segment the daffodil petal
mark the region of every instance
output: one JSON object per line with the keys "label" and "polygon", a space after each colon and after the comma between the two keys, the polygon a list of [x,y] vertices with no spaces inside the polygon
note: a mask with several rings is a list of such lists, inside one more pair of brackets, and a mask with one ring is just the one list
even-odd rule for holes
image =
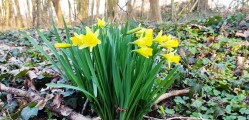
{"label": "daffodil petal", "polygon": [[142,48],[135,50],[134,51],[147,58],[148,58],[153,55],[152,54],[153,49],[151,48],[146,47],[142,47]]}
{"label": "daffodil petal", "polygon": [[70,48],[71,46],[71,44],[65,43],[57,43],[53,46],[56,48]]}

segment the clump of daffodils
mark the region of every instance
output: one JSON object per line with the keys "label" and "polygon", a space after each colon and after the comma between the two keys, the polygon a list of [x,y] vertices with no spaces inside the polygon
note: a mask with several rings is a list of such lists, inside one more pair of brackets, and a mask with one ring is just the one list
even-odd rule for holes
{"label": "clump of daffodils", "polygon": [[[167,63],[169,68],[172,63],[178,64],[180,60],[180,56],[175,55],[179,43],[177,39],[165,34],[164,36],[161,30],[155,38],[153,36],[153,29],[148,29],[140,27],[130,30],[128,21],[125,27],[121,26],[115,26],[111,24],[106,25],[104,19],[98,19],[98,22],[92,28],[86,27],[80,34],[78,29],[72,38],[64,21],[66,33],[67,43],[62,43],[56,28],[54,28],[58,41],[53,47],[49,41],[44,37],[40,37],[51,50],[54,56],[57,60],[55,62],[50,55],[46,52],[36,43],[35,39],[23,33],[38,50],[42,52],[60,73],[64,79],[72,82],[74,86],[57,83],[55,84],[46,84],[50,87],[62,87],[79,90],[83,93],[83,97],[88,99],[92,108],[103,120],[111,120],[115,119],[124,120],[128,120],[132,119],[139,120],[150,110],[152,105],[170,86],[177,78],[178,73],[177,72],[178,66],[176,66],[168,72],[167,76],[160,83],[160,85],[154,85],[157,79],[157,75],[165,62]],[[40,36],[44,36],[38,29],[37,31]],[[65,49],[59,51],[55,50],[55,48],[60,48]],[[158,62],[157,59],[159,57],[165,58]]]}
{"label": "clump of daffodils", "polygon": [[134,44],[138,46],[140,48],[132,51],[134,51],[147,58],[151,57],[153,52],[153,49],[149,47],[151,47],[153,43],[154,42],[158,43],[160,48],[165,49],[167,50],[160,55],[165,58],[167,61],[169,69],[172,62],[178,64],[180,60],[180,56],[176,55],[175,54],[176,50],[174,49],[177,48],[179,45],[179,43],[177,39],[175,38],[173,38],[169,35],[163,35],[162,30],[159,32],[155,39],[153,39],[153,30],[151,29],[147,29],[140,27],[140,24],[139,27],[136,28],[129,31],[128,34],[130,34],[135,33],[139,38],[135,41],[131,43]]}

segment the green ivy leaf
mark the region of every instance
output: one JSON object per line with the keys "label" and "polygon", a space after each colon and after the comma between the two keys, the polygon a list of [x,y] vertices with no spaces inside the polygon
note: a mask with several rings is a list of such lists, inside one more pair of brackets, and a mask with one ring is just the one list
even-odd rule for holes
{"label": "green ivy leaf", "polygon": [[220,91],[214,89],[213,92],[215,96],[218,96],[220,93]]}
{"label": "green ivy leaf", "polygon": [[195,99],[191,105],[192,107],[199,108],[202,106],[203,102],[202,100],[198,99],[196,99],[196,101]]}
{"label": "green ivy leaf", "polygon": [[16,101],[12,101],[10,104],[6,104],[4,107],[5,110],[6,108],[9,112],[13,112],[18,105]]}
{"label": "green ivy leaf", "polygon": [[174,100],[178,105],[179,103],[184,105],[185,104],[187,103],[180,97],[178,95],[177,98],[176,96]]}
{"label": "green ivy leaf", "polygon": [[172,109],[170,109],[166,108],[165,111],[166,113],[171,115],[175,113],[176,112]]}
{"label": "green ivy leaf", "polygon": [[242,108],[238,111],[242,114],[249,114],[249,109],[246,108]]}
{"label": "green ivy leaf", "polygon": [[246,120],[246,117],[240,116],[238,116],[238,120]]}
{"label": "green ivy leaf", "polygon": [[232,110],[232,106],[231,105],[227,105],[225,111],[230,114]]}
{"label": "green ivy leaf", "polygon": [[28,106],[24,108],[21,113],[21,116],[23,120],[28,120],[33,117],[36,116],[37,116],[38,110],[38,108],[36,107],[31,108]]}

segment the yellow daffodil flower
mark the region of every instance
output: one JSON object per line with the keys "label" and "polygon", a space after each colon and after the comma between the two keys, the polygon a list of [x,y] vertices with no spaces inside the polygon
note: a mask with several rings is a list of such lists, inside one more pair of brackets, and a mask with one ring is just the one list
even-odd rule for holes
{"label": "yellow daffodil flower", "polygon": [[153,30],[151,29],[146,29],[145,32],[145,36],[146,40],[145,38],[146,43],[150,46],[152,45],[153,35]]}
{"label": "yellow daffodil flower", "polygon": [[146,47],[142,47],[142,48],[135,50],[134,51],[147,58],[148,58],[153,55],[152,54],[153,49],[151,48]]}
{"label": "yellow daffodil flower", "polygon": [[133,29],[128,31],[127,34],[128,34],[136,33],[144,28],[140,27],[142,25],[140,24],[139,24],[139,26]]}
{"label": "yellow daffodil flower", "polygon": [[154,40],[154,41],[160,43],[158,44],[162,44],[163,41],[165,41],[162,35],[162,29],[158,34]]}
{"label": "yellow daffodil flower", "polygon": [[102,30],[105,26],[105,22],[104,17],[102,20],[98,18],[97,17],[98,22],[99,23],[97,23],[100,28],[101,26]]}
{"label": "yellow daffodil flower", "polygon": [[167,48],[168,50],[172,51],[174,47],[178,47],[179,45],[179,43],[177,39],[173,39],[166,41],[161,44],[161,47]]}
{"label": "yellow daffodil flower", "polygon": [[74,33],[75,36],[73,37],[71,37],[72,43],[74,45],[78,45],[79,46],[83,44],[83,34],[78,35],[77,33]]}
{"label": "yellow daffodil flower", "polygon": [[94,34],[89,27],[84,28],[86,29],[86,35],[83,35],[83,45],[79,46],[79,49],[82,49],[88,47],[90,48],[90,51],[92,51],[92,48],[96,46],[97,44],[101,44],[101,42],[98,38],[99,33],[98,29]]}
{"label": "yellow daffodil flower", "polygon": [[146,28],[141,28],[141,30],[140,30],[136,32],[135,31],[136,37],[140,38],[143,37],[144,32],[145,34]]}
{"label": "yellow daffodil flower", "polygon": [[151,29],[146,29],[145,32],[145,36],[140,38],[137,40],[131,43],[138,45],[140,47],[147,47],[145,46],[150,47],[152,45],[153,35],[153,30]]}
{"label": "yellow daffodil flower", "polygon": [[57,43],[53,46],[55,46],[55,48],[70,48],[71,46],[71,44],[65,43]]}
{"label": "yellow daffodil flower", "polygon": [[162,54],[162,56],[166,59],[168,63],[168,67],[170,68],[171,62],[173,62],[177,64],[178,64],[180,60],[180,56],[176,56],[175,57],[174,52],[172,52],[168,54]]}
{"label": "yellow daffodil flower", "polygon": [[154,41],[159,43],[160,45],[164,42],[168,41],[172,38],[170,37],[172,36],[162,35],[162,29],[158,34],[154,40]]}

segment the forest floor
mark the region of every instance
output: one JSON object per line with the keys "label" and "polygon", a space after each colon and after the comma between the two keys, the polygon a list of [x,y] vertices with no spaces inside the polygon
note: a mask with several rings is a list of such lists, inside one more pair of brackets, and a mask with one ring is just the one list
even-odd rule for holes
{"label": "forest floor", "polygon": [[[192,21],[182,25],[174,24],[162,24],[158,25],[143,23],[144,26],[155,28],[155,32],[162,30],[166,33],[178,37],[180,44],[178,53],[181,57],[180,67],[177,71],[181,73],[169,91],[188,89],[188,94],[173,96],[158,103],[157,108],[153,108],[146,116],[160,119],[176,117],[192,117],[200,119],[221,119],[232,120],[236,119],[243,120],[249,119],[249,61],[248,57],[249,49],[249,16],[239,13],[224,18],[218,16]],[[31,96],[18,96],[5,91],[0,91],[0,119],[15,119],[19,118],[26,119],[62,119],[61,113],[57,112],[56,114],[49,109],[49,106],[45,106],[46,102],[60,106],[68,106],[78,113],[82,113],[85,101],[81,101],[79,92],[68,89],[63,90],[59,89],[51,90],[46,87],[45,83],[54,83],[63,80],[61,76],[38,50],[36,50],[26,38],[20,34],[20,31],[13,30],[0,33],[0,83],[0,87],[2,85],[25,91],[29,94],[34,93],[39,96],[44,96],[42,103],[38,106],[41,110],[33,108],[35,104],[26,98]],[[52,30],[41,30],[49,40],[53,43],[56,38]],[[40,45],[44,45],[43,44],[35,30],[31,29],[25,31],[35,38]],[[97,115],[87,106],[82,115],[93,117]],[[45,96],[48,93],[54,93],[56,97]],[[44,51],[50,51],[47,47],[43,46]],[[65,31],[60,29],[60,33],[64,35]],[[158,76],[163,77],[163,72]]]}

